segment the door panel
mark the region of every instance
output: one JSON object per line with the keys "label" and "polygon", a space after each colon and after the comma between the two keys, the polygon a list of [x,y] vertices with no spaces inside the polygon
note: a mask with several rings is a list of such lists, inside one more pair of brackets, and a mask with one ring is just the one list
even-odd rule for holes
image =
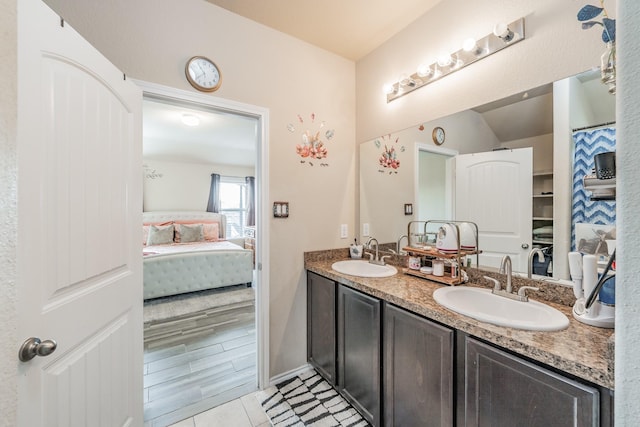
{"label": "door panel", "polygon": [[18,293],[20,336],[25,339],[31,336],[56,340],[58,345],[55,353],[19,364],[18,426],[94,425],[142,425],[142,290],[140,242],[141,206],[141,91],[98,52],[40,1],[25,1],[18,4],[18,167]]}
{"label": "door panel", "polygon": [[506,150],[456,156],[456,219],[475,222],[479,230],[479,246],[483,253],[480,256],[480,265],[498,268],[503,255],[511,256],[514,271],[526,271],[528,253],[532,243],[532,148],[524,148],[515,150]]}
{"label": "door panel", "polygon": [[345,398],[354,405],[368,422],[375,426],[381,425],[381,307],[380,300],[342,285],[338,285],[338,388]]}

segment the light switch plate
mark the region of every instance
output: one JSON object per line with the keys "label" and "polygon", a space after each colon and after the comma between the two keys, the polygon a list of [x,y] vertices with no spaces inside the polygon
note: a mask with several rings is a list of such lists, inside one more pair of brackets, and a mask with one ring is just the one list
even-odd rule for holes
{"label": "light switch plate", "polygon": [[370,234],[369,223],[363,223],[363,237],[369,237]]}
{"label": "light switch plate", "polygon": [[346,224],[341,224],[340,233],[341,238],[347,238],[348,236],[348,225]]}

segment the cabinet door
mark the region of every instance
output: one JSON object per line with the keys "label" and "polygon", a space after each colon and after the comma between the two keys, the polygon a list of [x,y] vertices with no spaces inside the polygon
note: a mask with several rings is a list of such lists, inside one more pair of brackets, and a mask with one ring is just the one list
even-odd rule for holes
{"label": "cabinet door", "polygon": [[386,304],[384,311],[384,422],[385,426],[422,427],[434,427],[453,426],[453,417],[454,405],[453,401],[454,331],[399,308]]}
{"label": "cabinet door", "polygon": [[381,304],[379,300],[344,286],[339,285],[338,322],[338,388],[342,395],[356,407],[366,420],[374,426],[380,426],[381,368],[380,362],[381,342]]}
{"label": "cabinet door", "polygon": [[598,390],[562,376],[469,337],[465,337],[463,346],[465,375],[464,380],[464,395],[460,403],[464,405],[459,414],[459,425],[468,426],[509,427],[516,426],[539,427],[548,427],[599,426],[599,394]]}
{"label": "cabinet door", "polygon": [[309,271],[307,285],[307,354],[308,360],[318,373],[332,384],[336,385],[336,285],[333,281],[313,273]]}

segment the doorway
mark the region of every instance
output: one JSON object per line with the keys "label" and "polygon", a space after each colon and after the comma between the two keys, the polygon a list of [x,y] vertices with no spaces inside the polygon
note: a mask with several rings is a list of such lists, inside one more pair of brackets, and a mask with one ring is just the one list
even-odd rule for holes
{"label": "doorway", "polygon": [[[147,114],[170,121],[177,119],[200,120],[204,126],[188,126],[160,129],[152,145],[144,149],[144,175],[145,182],[144,211],[204,211],[209,197],[209,182],[202,183],[211,173],[220,174],[220,212],[226,219],[225,240],[253,252],[253,279],[250,285],[232,285],[191,294],[192,300],[184,303],[200,308],[202,299],[213,301],[204,312],[198,311],[191,326],[197,339],[191,339],[178,350],[171,344],[165,349],[156,347],[145,364],[145,378],[151,379],[145,386],[145,420],[161,425],[169,424],[194,415],[263,387],[268,379],[268,312],[268,276],[262,266],[266,264],[267,233],[263,224],[267,184],[266,163],[263,154],[267,152],[266,129],[269,113],[263,109],[189,92],[138,82],[144,91],[143,123]],[[164,371],[169,379],[164,390],[160,386],[152,396],[151,385],[158,381],[147,362]],[[193,331],[181,332],[180,327],[192,321],[182,311],[174,321],[177,326],[169,335],[190,335]],[[248,177],[252,178],[255,221],[247,223],[248,201],[251,193],[247,188]],[[167,332],[157,329],[147,335],[149,324],[145,324],[145,360],[149,342]],[[159,400],[154,407],[153,398],[161,399],[164,395],[178,397],[169,405]],[[180,392],[180,385],[199,382],[199,386]],[[153,132],[144,125],[143,138],[145,145]],[[186,293],[172,297],[179,307],[182,303],[181,298],[190,298]],[[197,371],[197,375],[179,375],[186,369]],[[176,365],[179,358],[186,362],[186,367]],[[230,304],[221,306],[220,299],[228,299]],[[163,180],[173,189],[157,185]],[[175,350],[192,354],[171,355]],[[198,189],[193,188],[193,181],[198,179]]]}
{"label": "doorway", "polygon": [[453,162],[458,152],[455,150],[437,147],[422,143],[415,143],[415,182],[414,186],[416,193],[414,199],[417,203],[415,218],[422,220],[443,220],[454,219],[454,188],[455,170]]}

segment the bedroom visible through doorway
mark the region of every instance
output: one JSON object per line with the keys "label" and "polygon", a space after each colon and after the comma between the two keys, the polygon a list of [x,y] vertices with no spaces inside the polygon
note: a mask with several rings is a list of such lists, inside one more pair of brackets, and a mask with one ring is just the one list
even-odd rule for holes
{"label": "bedroom visible through doorway", "polygon": [[261,357],[259,351],[260,288],[263,284],[256,261],[260,244],[260,190],[262,186],[260,149],[263,124],[259,115],[192,101],[146,93],[143,102],[143,207],[146,224],[143,233],[145,304],[145,375],[144,383],[145,421],[157,425],[169,425],[258,389]]}

